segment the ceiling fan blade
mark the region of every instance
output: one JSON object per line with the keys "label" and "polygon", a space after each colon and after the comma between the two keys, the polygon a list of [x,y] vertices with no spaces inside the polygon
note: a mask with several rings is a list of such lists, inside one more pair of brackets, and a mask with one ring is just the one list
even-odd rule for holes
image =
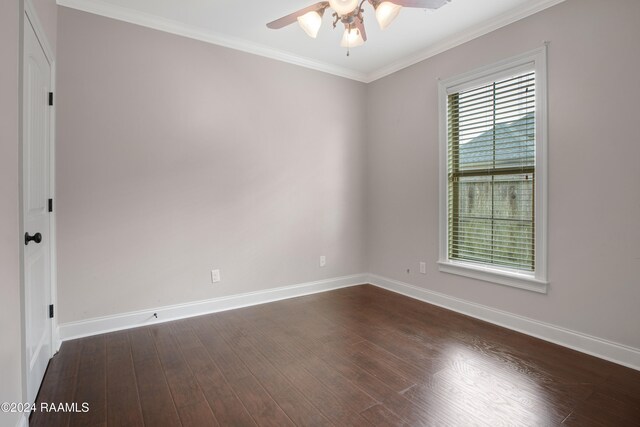
{"label": "ceiling fan blade", "polygon": [[419,8],[430,9],[437,9],[443,6],[451,0],[389,0],[393,3],[405,7]]}
{"label": "ceiling fan blade", "polygon": [[356,17],[355,22],[356,28],[359,30],[363,40],[366,42],[367,41],[367,37],[363,21],[361,19],[357,18]]}
{"label": "ceiling fan blade", "polygon": [[296,22],[297,18],[309,12],[322,10],[329,6],[329,4],[326,0],[312,5],[280,18],[273,21],[267,24],[267,27],[271,29],[279,29]]}

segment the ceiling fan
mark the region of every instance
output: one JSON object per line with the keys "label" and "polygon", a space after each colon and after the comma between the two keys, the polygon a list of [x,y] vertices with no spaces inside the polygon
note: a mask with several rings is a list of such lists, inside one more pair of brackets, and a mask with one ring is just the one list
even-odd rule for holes
{"label": "ceiling fan", "polygon": [[437,9],[451,0],[330,0],[319,2],[266,24],[269,29],[280,29],[297,21],[304,31],[312,38],[316,38],[322,22],[322,16],[327,8],[333,9],[333,29],[339,21],[346,27],[340,46],[349,48],[362,45],[367,39],[363,18],[364,9],[362,7],[365,1],[369,2],[375,10],[376,19],[381,29],[385,29],[398,15],[402,7],[407,7],[429,9]]}

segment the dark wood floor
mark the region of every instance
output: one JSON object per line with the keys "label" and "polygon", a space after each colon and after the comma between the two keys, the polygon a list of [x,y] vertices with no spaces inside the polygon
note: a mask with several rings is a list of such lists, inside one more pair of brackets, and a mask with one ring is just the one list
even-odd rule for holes
{"label": "dark wood floor", "polygon": [[366,285],[278,302],[66,342],[50,364],[38,401],[89,403],[89,413],[34,413],[31,426],[94,426],[321,425],[349,426],[353,425],[524,426],[566,425],[577,426],[640,426],[640,372],[611,363],[399,295]]}

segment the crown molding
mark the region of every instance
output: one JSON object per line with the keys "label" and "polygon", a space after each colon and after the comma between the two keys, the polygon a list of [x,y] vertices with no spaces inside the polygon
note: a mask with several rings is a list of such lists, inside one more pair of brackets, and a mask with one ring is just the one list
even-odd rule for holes
{"label": "crown molding", "polygon": [[554,6],[566,0],[540,0],[535,2],[530,2],[486,22],[469,28],[464,31],[443,40],[435,44],[424,50],[394,62],[367,75],[367,84],[420,62],[479,37],[532,15],[550,7]]}
{"label": "crown molding", "polygon": [[103,0],[57,0],[58,5],[157,30],[273,59],[357,81],[365,83],[369,83],[389,75],[481,36],[558,4],[566,0],[543,0],[531,1],[524,5],[483,23],[472,27],[455,35],[448,37],[424,50],[401,59],[370,73],[365,73],[300,56],[252,42],[232,37],[179,22],[124,7],[112,5]]}
{"label": "crown molding", "polygon": [[345,78],[367,83],[367,74],[300,56],[259,44],[228,36],[172,20],[156,16],[124,7],[113,5],[101,0],[57,0],[58,5],[109,18],[153,29],[249,53],[277,60]]}

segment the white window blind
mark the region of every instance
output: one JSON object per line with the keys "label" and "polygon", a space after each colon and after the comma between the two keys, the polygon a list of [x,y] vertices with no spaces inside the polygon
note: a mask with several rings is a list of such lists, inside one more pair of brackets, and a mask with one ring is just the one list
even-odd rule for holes
{"label": "white window blind", "polygon": [[536,154],[535,116],[536,80],[535,71],[525,72],[475,88],[449,94],[447,98],[448,192],[448,259],[501,267],[526,272],[535,271],[536,241],[535,216]]}

